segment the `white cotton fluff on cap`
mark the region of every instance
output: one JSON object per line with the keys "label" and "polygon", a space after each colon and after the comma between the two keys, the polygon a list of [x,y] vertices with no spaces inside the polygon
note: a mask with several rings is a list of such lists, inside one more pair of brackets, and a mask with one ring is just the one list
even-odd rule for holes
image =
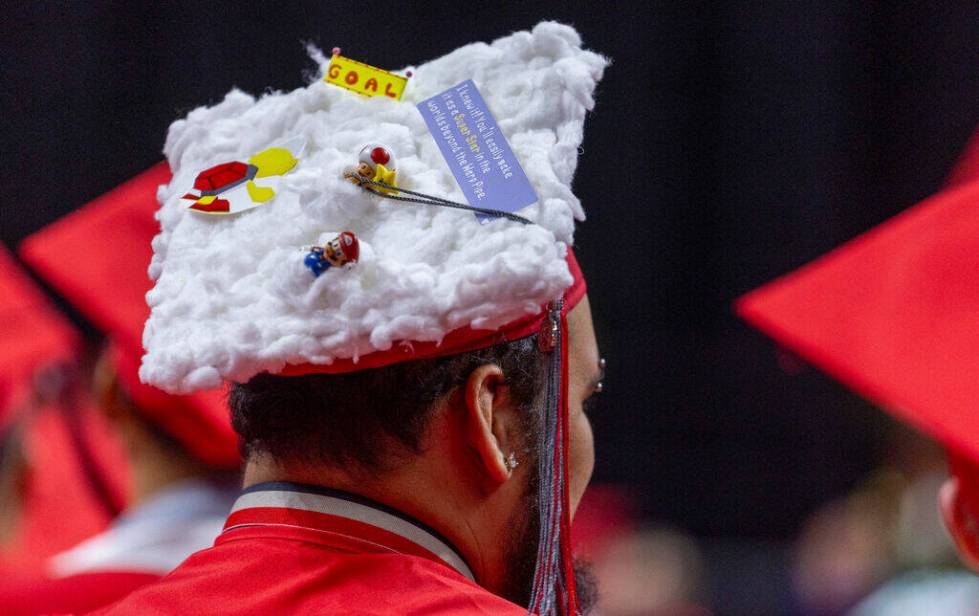
{"label": "white cotton fluff on cap", "polygon": [[[412,341],[437,341],[456,328],[497,329],[557,298],[572,281],[565,260],[567,246],[573,242],[574,219],[585,215],[571,188],[586,112],[594,107],[593,93],[608,60],[583,48],[573,27],[546,22],[490,43],[473,43],[414,69],[401,102],[383,96],[366,98],[318,79],[303,89],[254,97],[234,89],[216,106],[199,108],[171,125],[164,150],[175,177],[159,190],[161,232],[153,241],[154,255],[148,272],[157,284],[146,296],[152,312],[144,331],[141,380],[177,394],[215,387],[224,379],[242,382],[261,372],[278,373],[288,364],[327,364],[338,358],[356,358]],[[398,161],[399,186],[465,203],[465,198],[415,104],[468,79],[474,80],[540,199],[520,213],[538,224],[526,225],[499,218],[481,226],[473,212],[402,203],[373,195],[340,177],[367,143],[382,142],[391,148]],[[178,202],[202,170],[223,162],[243,159],[295,136],[305,137],[307,145],[298,165],[281,179],[276,198],[260,207],[232,216],[207,216],[187,210]],[[360,261],[350,269],[333,267],[317,278],[303,265],[306,247],[324,243],[347,229],[360,238]],[[322,72],[329,61],[320,56]]]}

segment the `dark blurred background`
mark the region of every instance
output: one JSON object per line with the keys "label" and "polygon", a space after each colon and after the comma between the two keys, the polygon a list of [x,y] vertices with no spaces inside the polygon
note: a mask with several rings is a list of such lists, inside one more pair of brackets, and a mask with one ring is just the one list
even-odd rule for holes
{"label": "dark blurred background", "polygon": [[[712,546],[709,561],[735,560],[713,592],[734,588],[753,593],[759,570],[778,580],[781,548],[821,504],[845,494],[878,465],[894,428],[882,414],[821,375],[784,355],[734,317],[730,305],[739,295],[811,260],[936,191],[979,121],[979,6],[974,4],[794,3],[519,3],[135,3],[82,3],[16,3],[3,10],[0,238],[12,248],[25,236],[159,161],[168,124],[199,105],[217,103],[232,86],[254,93],[302,86],[315,68],[303,49],[306,41],[388,69],[420,63],[472,41],[488,41],[548,18],[575,25],[587,46],[612,58],[589,118],[575,188],[589,215],[577,234],[578,253],[587,277],[603,352],[609,360],[608,387],[594,420],[599,458],[595,481],[626,485],[646,518],[683,530]],[[757,547],[750,559],[736,547],[744,541]]]}

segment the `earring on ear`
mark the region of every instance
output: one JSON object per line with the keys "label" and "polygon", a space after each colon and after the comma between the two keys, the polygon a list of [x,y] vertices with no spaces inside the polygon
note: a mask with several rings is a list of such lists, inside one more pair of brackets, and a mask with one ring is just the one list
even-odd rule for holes
{"label": "earring on ear", "polygon": [[520,464],[516,457],[515,452],[511,452],[508,456],[504,458],[504,465],[508,472],[513,472],[516,468]]}
{"label": "earring on ear", "polygon": [[604,392],[604,383],[607,363],[605,358],[600,358],[598,363],[599,369],[599,378],[594,388],[594,393],[598,394]]}

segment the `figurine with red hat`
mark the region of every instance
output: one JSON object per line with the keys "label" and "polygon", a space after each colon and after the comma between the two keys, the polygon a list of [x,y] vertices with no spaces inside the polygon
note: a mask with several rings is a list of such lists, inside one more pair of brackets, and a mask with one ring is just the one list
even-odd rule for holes
{"label": "figurine with red hat", "polygon": [[[344,172],[344,177],[354,183],[359,185],[363,183],[363,179],[371,180],[393,186],[397,186],[397,172],[395,158],[392,149],[382,144],[371,143],[364,146],[360,151],[356,168],[348,167]],[[367,188],[386,194],[395,192],[388,188],[367,184]]]}
{"label": "figurine with red hat", "polygon": [[318,277],[331,267],[338,267],[358,262],[359,256],[359,242],[355,234],[349,231],[345,231],[321,247],[319,246],[312,247],[304,260],[304,264]]}

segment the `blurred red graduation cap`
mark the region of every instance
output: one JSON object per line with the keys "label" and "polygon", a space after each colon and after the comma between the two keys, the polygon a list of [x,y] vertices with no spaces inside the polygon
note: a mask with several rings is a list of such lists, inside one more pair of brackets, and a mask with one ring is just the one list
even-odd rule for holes
{"label": "blurred red graduation cap", "polygon": [[812,263],[738,299],[736,313],[764,333],[899,418],[921,429],[947,446],[956,462],[979,466],[979,138],[975,138],[943,191],[911,208]]}
{"label": "blurred red graduation cap", "polygon": [[20,256],[43,278],[107,336],[121,384],[140,410],[151,420],[184,445],[189,452],[205,463],[228,468],[240,465],[237,438],[231,427],[223,391],[209,391],[186,396],[173,396],[139,382],[138,369],[142,352],[142,329],[150,311],[144,297],[152,286],[147,271],[152,254],[151,241],[160,228],[154,216],[157,207],[156,194],[158,186],[169,181],[171,173],[165,163],[160,163],[26,239],[20,247]]}
{"label": "blurred red graduation cap", "polygon": [[[0,565],[20,575],[42,568],[47,558],[102,530],[121,501],[126,470],[123,452],[93,409],[83,403],[71,409],[53,405],[37,408],[32,393],[37,374],[73,359],[79,348],[80,336],[73,326],[58,312],[5,248],[0,244],[0,377],[6,400],[0,399],[0,431],[5,432],[17,426],[16,437],[22,448],[29,477],[21,498],[15,534],[5,543]],[[64,516],[66,503],[71,503],[72,516]]]}

